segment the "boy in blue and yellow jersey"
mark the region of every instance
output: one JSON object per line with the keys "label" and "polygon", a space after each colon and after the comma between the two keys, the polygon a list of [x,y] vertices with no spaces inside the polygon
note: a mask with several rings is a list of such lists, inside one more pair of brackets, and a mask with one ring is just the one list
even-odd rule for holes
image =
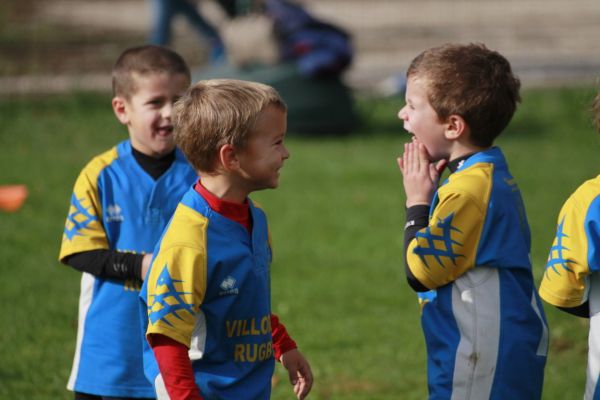
{"label": "boy in blue and yellow jersey", "polygon": [[175,52],[159,46],[145,46],[128,49],[120,56],[113,69],[113,109],[119,121],[127,127],[130,138],[91,160],[77,178],[64,231],[59,260],[82,272],[78,333],[74,363],[68,385],[78,399],[133,398],[154,398],[154,388],[144,376],[138,298],[141,283],[149,264],[154,247],[183,194],[198,177],[181,152],[175,148],[171,115],[173,104],[190,85],[190,72],[184,60]]}
{"label": "boy in blue and yellow jersey", "polygon": [[270,287],[270,266],[272,255],[265,213],[247,196],[254,191],[278,187],[279,172],[289,155],[284,143],[286,128],[286,106],[274,89],[262,84],[231,80],[212,80],[197,82],[176,104],[174,122],[176,143],[202,178],[185,194],[155,250],[149,274],[141,293],[142,307],[148,318],[147,333],[148,345],[144,351],[146,374],[155,385],[158,399],[269,399],[274,363],[278,359],[287,370],[296,395],[300,399],[304,399],[312,387],[312,374],[308,363],[271,310]]}
{"label": "boy in blue and yellow jersey", "polygon": [[[449,44],[424,51],[413,60],[407,72],[406,105],[398,112],[405,129],[414,136],[398,160],[406,193],[407,219],[405,230],[406,273],[409,284],[419,295],[422,306],[422,324],[427,348],[429,399],[540,399],[548,342],[548,332],[542,307],[533,280],[530,262],[530,233],[521,196],[501,150],[492,143],[511,120],[519,100],[520,81],[513,75],[508,61],[498,53],[478,44],[462,45]],[[438,188],[438,179],[445,165],[451,170],[448,179]]]}
{"label": "boy in blue and yellow jersey", "polygon": [[[585,182],[567,199],[559,214],[556,235],[552,245],[539,291],[541,297],[546,301],[564,311],[590,320],[587,376],[584,399],[589,400],[600,400],[600,231],[600,175]],[[594,103],[595,118],[598,131],[600,132],[600,94],[598,94]]]}

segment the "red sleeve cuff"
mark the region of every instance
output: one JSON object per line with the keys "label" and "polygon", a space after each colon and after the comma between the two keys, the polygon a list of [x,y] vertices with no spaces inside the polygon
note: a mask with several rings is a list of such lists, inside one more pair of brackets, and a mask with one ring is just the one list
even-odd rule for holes
{"label": "red sleeve cuff", "polygon": [[184,345],[164,335],[157,334],[153,334],[148,338],[151,345],[161,373],[162,378],[168,393],[171,400],[203,400],[195,381],[192,366],[188,354],[188,348]]}
{"label": "red sleeve cuff", "polygon": [[271,314],[271,323],[273,343],[274,356],[277,361],[280,361],[281,356],[285,353],[289,351],[297,348],[295,341],[290,337],[284,325],[280,322],[278,318],[275,314]]}

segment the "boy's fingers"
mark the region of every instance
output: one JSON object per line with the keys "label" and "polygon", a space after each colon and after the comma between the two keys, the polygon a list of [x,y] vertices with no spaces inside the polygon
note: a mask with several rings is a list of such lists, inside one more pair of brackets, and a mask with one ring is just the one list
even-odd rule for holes
{"label": "boy's fingers", "polygon": [[397,159],[397,163],[399,168],[401,172],[404,172],[404,164],[403,159],[402,157],[398,157]]}
{"label": "boy's fingers", "polygon": [[406,165],[408,170],[411,172],[417,172],[419,167],[417,155],[415,153],[415,144],[411,142],[407,144],[407,161]]}
{"label": "boy's fingers", "polygon": [[295,390],[295,394],[299,400],[301,400],[305,398],[308,394],[310,390],[310,386],[306,380],[302,378],[301,378],[296,385]]}
{"label": "boy's fingers", "polygon": [[425,146],[421,143],[419,143],[418,146],[418,152],[419,160],[421,168],[428,168],[430,163],[429,156]]}
{"label": "boy's fingers", "polygon": [[444,169],[445,169],[447,165],[447,160],[445,159],[441,159],[443,160],[439,160],[436,164],[436,169],[439,175],[440,174],[441,174]]}
{"label": "boy's fingers", "polygon": [[302,366],[297,370],[298,378],[296,384],[294,388],[294,391],[298,399],[301,400],[305,398],[311,390],[313,381],[312,373],[309,366]]}

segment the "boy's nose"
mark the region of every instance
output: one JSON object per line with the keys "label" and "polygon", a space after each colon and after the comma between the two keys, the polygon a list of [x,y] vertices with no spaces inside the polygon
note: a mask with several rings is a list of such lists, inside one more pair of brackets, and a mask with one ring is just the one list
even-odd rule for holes
{"label": "boy's nose", "polygon": [[399,111],[397,115],[399,119],[404,120],[406,119],[406,111],[405,113],[406,105],[399,110]]}
{"label": "boy's nose", "polygon": [[161,113],[163,118],[168,119],[170,119],[172,114],[173,104],[169,102],[166,102],[162,108]]}

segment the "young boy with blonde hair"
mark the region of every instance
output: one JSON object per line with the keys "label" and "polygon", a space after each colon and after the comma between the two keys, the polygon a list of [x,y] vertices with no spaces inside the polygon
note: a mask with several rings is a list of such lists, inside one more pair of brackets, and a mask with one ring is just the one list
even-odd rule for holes
{"label": "young boy with blonde hair", "polygon": [[154,398],[154,389],[143,373],[138,294],[151,258],[150,254],[181,197],[197,176],[180,151],[175,148],[171,118],[173,104],[190,85],[190,72],[184,60],[172,50],[157,46],[142,46],[128,49],[121,54],[113,69],[113,111],[120,122],[127,127],[129,138],[108,151],[93,158],[82,171],[76,181],[65,226],[59,260],[82,272],[78,330],[75,358],[67,389],[75,391],[75,399]]}
{"label": "young boy with blonde hair", "polygon": [[[568,313],[584,318],[589,318],[589,328],[587,377],[584,396],[586,400],[600,399],[600,252],[600,175],[583,183],[565,202],[558,217],[556,236],[552,245],[539,291],[541,297],[547,302]],[[595,121],[598,132],[600,132],[600,92],[594,102]]]}
{"label": "young boy with blonde hair", "polygon": [[183,197],[155,250],[150,272],[140,295],[148,319],[147,332],[148,345],[145,350],[146,374],[155,385],[158,399],[269,399],[275,359],[287,369],[296,397],[304,399],[313,385],[310,367],[276,316],[271,313],[270,282],[271,246],[265,213],[247,196],[254,191],[278,187],[279,172],[289,155],[284,143],[286,128],[286,105],[272,87],[257,83],[231,80],[212,80],[197,82],[176,104],[174,123],[176,142],[201,178]]}
{"label": "young boy with blonde hair", "polygon": [[[494,140],[510,122],[519,100],[520,81],[513,75],[509,62],[501,55],[481,45],[449,44],[424,51],[413,60],[407,72],[406,105],[398,112],[405,128],[413,137],[398,160],[406,194],[407,220],[405,228],[406,275],[410,286],[419,293],[422,301],[422,324],[427,348],[429,395],[431,399],[540,399],[548,342],[545,318],[533,281],[530,262],[530,233],[519,189],[510,173],[501,149],[493,146]],[[449,178],[438,188],[439,176],[446,164],[450,170]]]}

